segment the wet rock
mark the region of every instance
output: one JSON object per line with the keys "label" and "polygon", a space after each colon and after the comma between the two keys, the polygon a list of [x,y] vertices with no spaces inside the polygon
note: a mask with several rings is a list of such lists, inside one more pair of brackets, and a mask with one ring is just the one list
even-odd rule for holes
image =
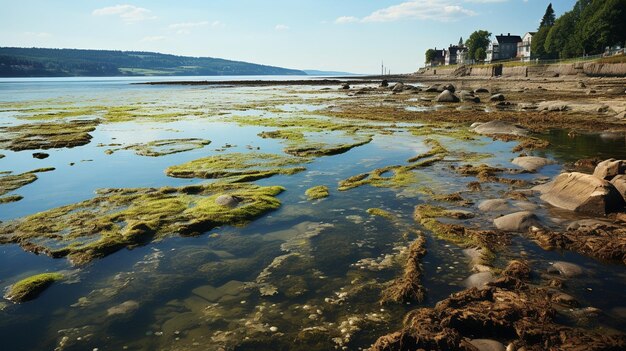
{"label": "wet rock", "polygon": [[540,226],[539,220],[535,214],[531,212],[527,211],[522,211],[503,216],[498,218],[494,219],[494,223],[496,227],[500,230],[507,231],[520,232],[525,231],[532,226]]}
{"label": "wet rock", "polygon": [[139,303],[133,300],[129,300],[124,302],[119,305],[112,307],[107,310],[107,316],[122,315],[126,315],[131,313],[135,311],[139,308]]}
{"label": "wet rock", "polygon": [[435,84],[433,85],[432,85],[425,90],[425,92],[442,92],[444,90],[439,84]]}
{"label": "wet rock", "polygon": [[564,293],[559,293],[552,296],[552,301],[559,304],[574,307],[580,306],[577,300],[572,296]]}
{"label": "wet rock", "polygon": [[470,275],[463,283],[466,288],[477,288],[481,289],[486,287],[488,283],[493,282],[495,279],[494,275],[490,272],[481,272]]}
{"label": "wet rock", "polygon": [[559,261],[552,264],[552,265],[548,270],[549,273],[556,273],[564,277],[570,278],[582,275],[584,271],[583,272],[583,268],[576,264],[562,261]]}
{"label": "wet rock", "polygon": [[447,84],[442,87],[444,90],[448,90],[453,93],[457,90],[456,89],[454,85],[450,84]]}
{"label": "wet rock", "polygon": [[610,182],[617,190],[625,201],[626,199],[626,175],[621,174],[614,177],[613,178]]}
{"label": "wet rock", "polygon": [[237,207],[240,201],[237,197],[230,195],[221,195],[216,198],[215,203],[218,205],[233,208]]}
{"label": "wet rock", "polygon": [[568,231],[581,230],[587,231],[594,230],[604,227],[605,228],[614,228],[618,226],[610,222],[602,220],[594,219],[584,219],[582,220],[578,220],[573,222],[568,225],[567,229]]}
{"label": "wet rock", "polygon": [[559,174],[552,182],[535,187],[532,189],[541,192],[541,199],[554,206],[572,211],[605,216],[606,214],[620,210],[624,207],[624,200],[615,187],[607,181],[590,175],[576,172]]}
{"label": "wet rock", "polygon": [[507,200],[503,199],[489,199],[481,202],[478,206],[479,210],[486,212],[506,212],[511,210],[513,208],[509,204]]}
{"label": "wet rock", "polygon": [[493,94],[489,99],[489,101],[493,102],[504,101],[506,100],[505,96],[502,94]]}
{"label": "wet rock", "polygon": [[472,92],[477,93],[488,93],[490,92],[489,89],[482,87],[481,88],[477,88]]}
{"label": "wet rock", "polygon": [[40,159],[44,159],[49,157],[49,154],[41,152],[37,152],[32,154],[33,158]]}
{"label": "wet rock", "polygon": [[396,93],[404,91],[405,88],[404,83],[400,82],[394,85],[391,90]]}
{"label": "wet rock", "polygon": [[626,171],[626,161],[613,159],[609,159],[599,163],[596,167],[594,171],[593,175],[601,179],[610,180],[614,177],[618,175],[623,175]]}
{"label": "wet rock", "polygon": [[350,89],[350,85],[348,83],[344,83],[341,85],[341,89],[348,90]]}
{"label": "wet rock", "polygon": [[539,103],[538,108],[539,110],[544,111],[553,112],[557,112],[566,111],[570,109],[570,107],[567,103],[560,101],[547,101]]}
{"label": "wet rock", "polygon": [[383,79],[380,84],[380,87],[388,87],[389,85],[388,81],[385,79]]}
{"label": "wet rock", "polygon": [[470,341],[470,344],[477,348],[478,351],[506,351],[506,350],[505,346],[501,343],[495,340],[487,339],[475,339]]}
{"label": "wet rock", "polygon": [[553,161],[546,158],[533,156],[525,156],[523,157],[518,157],[513,159],[512,163],[522,168],[527,171],[531,172],[535,172],[547,165],[554,163]]}
{"label": "wet rock", "polygon": [[460,100],[455,94],[448,90],[445,90],[435,98],[435,102],[439,102],[454,103],[461,101]]}
{"label": "wet rock", "polygon": [[514,124],[510,122],[496,120],[481,124],[473,129],[475,132],[483,135],[487,135],[506,134],[511,135],[524,136],[528,134],[527,130]]}

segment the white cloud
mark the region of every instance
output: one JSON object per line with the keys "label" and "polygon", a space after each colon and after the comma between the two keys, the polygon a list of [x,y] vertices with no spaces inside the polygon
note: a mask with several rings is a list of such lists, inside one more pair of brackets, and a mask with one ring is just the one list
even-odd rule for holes
{"label": "white cloud", "polygon": [[164,36],[147,36],[149,37],[143,37],[145,38],[141,39],[141,42],[157,42],[162,41],[168,38]]}
{"label": "white cloud", "polygon": [[43,39],[52,37],[52,34],[47,32],[24,32],[24,35],[31,37]]}
{"label": "white cloud", "polygon": [[[369,15],[361,19],[350,16],[345,16],[337,18],[334,22],[339,24],[359,21],[362,22],[390,22],[407,19],[430,20],[446,22],[447,21],[452,21],[459,18],[476,15],[474,11],[470,10],[446,0],[412,0],[375,11]],[[499,0],[469,0],[472,1],[501,1]]]}
{"label": "white cloud", "polygon": [[[465,0],[465,2],[476,3],[497,3],[506,2],[509,0]],[[523,0],[526,1],[528,0]]]}
{"label": "white cloud", "polygon": [[283,24],[278,24],[275,26],[275,30],[280,31],[285,31],[290,29],[289,27]]}
{"label": "white cloud", "polygon": [[356,17],[352,16],[342,16],[338,18],[335,21],[336,24],[344,24],[357,22],[360,20]]}
{"label": "white cloud", "polygon": [[218,20],[211,22],[211,27],[216,28],[221,28],[225,27],[225,24]]}
{"label": "white cloud", "polygon": [[156,16],[153,16],[151,11],[145,8],[138,7],[133,5],[124,4],[122,5],[118,5],[97,9],[92,12],[92,15],[97,16],[108,16],[115,15],[120,17],[124,22],[131,23],[152,19],[156,19]]}
{"label": "white cloud", "polygon": [[178,34],[190,34],[192,28],[202,27],[207,25],[210,23],[207,21],[202,21],[200,22],[187,22],[172,24],[168,26],[169,29],[176,30],[177,35]]}

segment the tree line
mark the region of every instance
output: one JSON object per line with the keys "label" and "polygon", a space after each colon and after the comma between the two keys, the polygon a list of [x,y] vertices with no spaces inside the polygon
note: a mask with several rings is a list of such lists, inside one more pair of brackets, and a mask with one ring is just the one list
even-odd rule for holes
{"label": "tree line", "polygon": [[[607,47],[618,45],[624,47],[626,43],[626,0],[578,0],[573,9],[565,13],[557,19],[551,2],[548,6],[538,28],[537,33],[533,36],[531,46],[531,58],[536,59],[562,59],[603,53]],[[491,40],[491,33],[485,30],[476,30],[465,42],[467,53],[466,58],[478,61],[485,61],[487,49]],[[430,63],[436,56],[436,51],[429,48],[426,52],[426,63]]]}

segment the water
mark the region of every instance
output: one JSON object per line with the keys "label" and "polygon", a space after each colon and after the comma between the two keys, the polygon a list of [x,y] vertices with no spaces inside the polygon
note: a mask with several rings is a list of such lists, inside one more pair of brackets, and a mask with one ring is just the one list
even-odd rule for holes
{"label": "water", "polygon": [[[220,343],[248,340],[241,348],[279,349],[297,344],[303,348],[333,348],[338,337],[351,349],[369,346],[378,336],[399,328],[403,314],[416,305],[378,305],[382,285],[401,274],[400,264],[378,271],[363,270],[354,264],[363,259],[379,259],[411,243],[403,235],[407,228],[418,228],[411,218],[415,205],[432,202],[423,189],[440,194],[464,191],[463,196],[476,204],[486,198],[500,198],[508,186],[490,183],[479,193],[466,192],[466,184],[476,179],[456,175],[448,166],[464,162],[456,157],[416,171],[418,182],[399,188],[360,187],[343,192],[337,190],[338,181],[384,166],[405,164],[407,159],[429,149],[422,138],[402,131],[413,124],[394,125],[377,122],[372,142],[339,155],[314,158],[305,172],[259,180],[256,184],[285,186],[280,208],[243,227],[220,227],[196,237],[171,237],[129,250],[124,249],[83,267],[72,267],[66,260],[28,254],[15,244],[0,245],[0,288],[5,288],[21,278],[47,271],[64,271],[69,278],[52,286],[34,301],[17,305],[0,303],[0,337],[6,350],[53,349],[62,345],[66,350],[153,349],[216,349]],[[175,186],[202,183],[206,180],[169,178],[164,172],[167,167],[207,156],[253,150],[281,154],[286,141],[261,138],[256,134],[277,128],[233,123],[233,116],[284,118],[319,115],[342,96],[333,92],[317,93],[322,87],[290,87],[238,88],[132,85],[128,83],[162,78],[71,79],[0,80],[0,126],[38,122],[22,118],[33,114],[24,108],[56,106],[137,106],[147,111],[178,111],[187,117],[100,123],[89,144],[74,148],[44,150],[51,156],[41,161],[30,156],[35,150],[15,152],[1,149],[0,170],[19,173],[42,167],[55,167],[55,171],[38,174],[38,180],[11,193],[25,197],[22,201],[0,205],[0,220],[6,221],[92,198],[96,189]],[[522,237],[515,236],[502,258],[517,258],[525,251],[536,272],[545,272],[552,261],[561,260],[578,263],[590,273],[567,284],[566,290],[584,304],[604,309],[606,325],[623,330],[622,320],[612,310],[621,307],[626,287],[626,269],[621,265],[603,263],[571,252],[547,252]],[[423,262],[423,284],[429,291],[423,305],[429,306],[463,288],[461,281],[471,274],[468,261],[459,247],[428,235],[428,253]],[[557,160],[560,164],[580,158],[626,158],[625,140],[586,136],[574,145],[562,132],[545,135],[553,146],[539,153]],[[119,150],[107,156],[108,144],[131,144],[171,138],[198,138],[211,140],[210,146],[160,157],[137,156],[132,150]],[[477,162],[509,168],[513,144],[483,138],[473,141],[436,137],[448,150],[490,154]],[[264,270],[271,272],[266,281],[278,289],[277,296],[261,296],[257,287],[250,286]],[[319,201],[307,202],[304,191],[315,185],[328,185],[331,197]],[[368,215],[367,208],[382,208],[399,217],[395,222]],[[541,174],[515,176],[527,180],[558,174],[562,168],[558,165],[543,168]],[[345,138],[310,131],[306,134],[316,141],[347,142]],[[490,214],[478,213],[471,223],[490,223]],[[294,253],[275,267],[270,264],[285,254],[284,244]],[[543,206],[536,211],[544,218],[555,216]],[[464,209],[477,212],[476,205]]]}

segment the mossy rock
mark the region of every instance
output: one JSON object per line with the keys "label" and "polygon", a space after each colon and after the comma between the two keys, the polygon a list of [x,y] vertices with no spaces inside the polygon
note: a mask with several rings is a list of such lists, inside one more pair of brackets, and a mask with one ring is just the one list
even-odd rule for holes
{"label": "mossy rock", "polygon": [[[75,204],[60,207],[9,222],[0,224],[0,243],[18,243],[26,250],[38,253],[44,253],[53,257],[69,257],[74,264],[83,264],[115,252],[123,248],[130,248],[171,235],[197,235],[222,225],[243,225],[257,217],[280,207],[280,202],[275,196],[282,192],[284,188],[277,186],[262,187],[250,184],[209,184],[174,188],[109,189],[101,191],[97,197]],[[242,200],[238,207],[230,208],[216,204],[214,199],[223,194],[229,194]]]}
{"label": "mossy rock", "polygon": [[297,166],[310,161],[309,159],[274,154],[252,153],[235,153],[212,156],[195,160],[179,165],[168,167],[165,172],[169,176],[179,178],[193,178],[212,179],[229,178],[235,182],[243,182],[256,180],[273,176],[278,174],[291,175],[305,170],[305,167]]}
{"label": "mossy rock", "polygon": [[34,299],[56,281],[62,280],[65,277],[59,273],[44,273],[36,275],[24,279],[12,285],[8,290],[4,297],[9,300],[18,303],[25,302]]}
{"label": "mossy rock", "polygon": [[0,148],[15,151],[72,147],[86,145],[91,141],[92,137],[89,133],[94,131],[100,120],[75,120],[65,122],[51,122],[43,123],[23,124],[15,126],[0,127]]}
{"label": "mossy rock", "polygon": [[317,186],[310,188],[305,191],[305,194],[309,200],[314,200],[324,198],[329,196],[329,190],[327,186]]}

